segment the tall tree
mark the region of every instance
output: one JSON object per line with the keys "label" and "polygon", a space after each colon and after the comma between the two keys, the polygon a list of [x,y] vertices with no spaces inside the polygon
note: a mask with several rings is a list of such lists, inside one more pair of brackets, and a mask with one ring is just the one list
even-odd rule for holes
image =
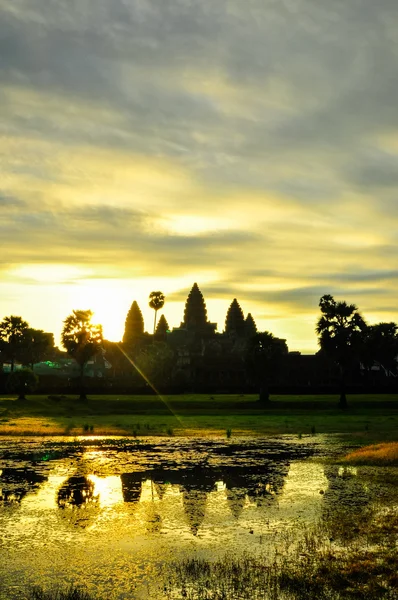
{"label": "tall tree", "polygon": [[134,301],[131,306],[127,315],[125,323],[125,327],[123,339],[123,343],[128,347],[134,346],[140,339],[144,333],[144,322],[143,318],[142,313],[136,301]]}
{"label": "tall tree", "polygon": [[245,334],[247,338],[250,338],[254,336],[257,332],[257,327],[255,322],[250,312],[248,314],[245,320]]}
{"label": "tall tree", "polygon": [[84,368],[88,361],[102,349],[103,338],[101,325],[94,325],[91,321],[93,313],[89,310],[75,310],[65,319],[61,337],[62,343],[70,356],[75,359],[80,368],[80,400],[86,400],[86,394],[84,386]]}
{"label": "tall tree", "polygon": [[164,315],[162,314],[159,320],[156,330],[156,336],[165,337],[167,332],[168,330],[169,332],[169,326],[167,321]]}
{"label": "tall tree", "polygon": [[245,332],[245,321],[243,312],[236,298],[232,302],[227,312],[225,324],[225,333],[240,336],[244,336]]}
{"label": "tall tree", "polygon": [[33,371],[34,364],[43,361],[46,357],[47,359],[54,348],[54,334],[39,330],[28,328],[26,331],[21,358],[21,361],[24,365],[28,365]]}
{"label": "tall tree", "polygon": [[156,328],[157,312],[163,308],[165,301],[165,297],[163,293],[159,291],[154,291],[150,293],[149,298],[149,306],[155,311],[154,322],[154,327],[153,332],[155,335]]}
{"label": "tall tree", "polygon": [[2,363],[5,360],[9,361],[11,366],[11,372],[13,372],[16,360],[20,359],[22,353],[26,343],[26,334],[29,327],[28,323],[18,316],[12,315],[4,318],[0,325],[0,349],[2,357]]}
{"label": "tall tree", "polygon": [[398,345],[397,324],[393,322],[384,322],[368,326],[366,332],[364,345],[361,360],[369,371],[375,363],[386,372],[396,373],[397,367]]}
{"label": "tall tree", "polygon": [[203,296],[196,282],[194,284],[189,294],[185,305],[183,325],[187,328],[202,328],[206,326],[207,322],[207,310]]}
{"label": "tall tree", "polygon": [[288,353],[288,348],[285,340],[274,337],[272,333],[268,332],[256,333],[248,342],[246,354],[246,363],[249,374],[256,382],[259,387],[259,398],[260,402],[265,402],[269,401],[269,386],[271,378],[276,376],[280,371],[283,366],[284,359]]}
{"label": "tall tree", "polygon": [[343,409],[347,409],[347,401],[345,389],[346,379],[347,373],[349,368],[359,363],[360,356],[366,333],[367,327],[365,322],[360,314],[356,305],[347,303],[343,301],[336,302],[332,295],[325,295],[321,297],[319,304],[322,315],[317,321],[316,330],[320,347],[338,366],[340,370],[340,395],[339,406]]}

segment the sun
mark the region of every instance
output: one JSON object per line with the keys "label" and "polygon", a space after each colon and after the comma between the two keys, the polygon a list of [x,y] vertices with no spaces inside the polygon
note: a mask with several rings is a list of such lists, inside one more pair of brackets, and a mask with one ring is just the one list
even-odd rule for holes
{"label": "sun", "polygon": [[75,286],[73,296],[73,300],[76,308],[87,310],[91,310],[93,313],[92,323],[102,325],[104,339],[112,341],[121,341],[123,336],[125,317],[127,313],[126,307],[129,303],[131,296],[131,291],[124,290],[119,281],[105,280],[96,280],[92,281],[84,281]]}

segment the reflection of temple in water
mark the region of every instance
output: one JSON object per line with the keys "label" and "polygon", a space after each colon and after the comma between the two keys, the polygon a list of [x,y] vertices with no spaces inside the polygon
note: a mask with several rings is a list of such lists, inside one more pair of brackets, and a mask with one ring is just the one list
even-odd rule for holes
{"label": "reflection of temple in water", "polygon": [[[103,478],[87,473],[87,464],[83,469],[81,463],[75,473],[59,484],[55,493],[55,502],[60,511],[60,516],[73,526],[86,527],[96,519],[102,506],[109,505],[109,494],[113,494],[110,502],[127,503],[134,511],[141,501],[146,507],[145,523],[148,531],[157,532],[162,528],[163,521],[161,504],[173,496],[177,497],[185,515],[185,521],[192,534],[196,535],[205,518],[209,496],[212,492],[222,491],[231,515],[238,521],[245,506],[267,507],[272,504],[281,492],[288,469],[288,462],[283,461],[251,466],[211,466],[207,464],[173,469],[157,468],[122,474],[118,476],[107,476]],[[41,470],[5,468],[0,474],[0,503],[18,505],[27,493],[37,491],[48,478],[43,475]],[[149,501],[154,505],[151,509]]]}
{"label": "reflection of temple in water", "polygon": [[229,507],[235,519],[239,519],[245,505],[246,501],[246,490],[241,488],[236,488],[234,487],[231,489],[226,488],[226,495]]}
{"label": "reflection of temple in water", "polygon": [[180,491],[182,495],[183,506],[187,521],[192,534],[197,535],[199,528],[205,517],[207,497],[208,493],[215,489],[216,482],[214,477],[210,471],[197,466],[192,469],[180,472]]}
{"label": "reflection of temple in water", "polygon": [[[284,448],[262,452],[256,447],[240,448],[239,453],[228,445],[222,447],[211,455],[198,454],[200,461],[195,464],[190,456],[186,459],[183,454],[175,460],[149,458],[156,467],[144,468],[145,455],[141,461],[127,463],[133,472],[112,475],[112,465],[106,461],[103,469],[102,453],[83,461],[79,457],[69,464],[66,470],[63,463],[54,476],[49,464],[50,477],[39,498],[40,502],[57,509],[59,523],[81,528],[86,528],[94,523],[101,528],[105,522],[122,520],[135,531],[165,534],[179,529],[186,535],[208,534],[220,525],[245,527],[248,521],[260,523],[272,517],[273,507],[278,507],[289,469],[288,455]],[[30,469],[5,469],[0,475],[0,501],[18,505],[28,490],[37,490],[46,479],[43,474],[45,467],[41,464],[33,464]]]}
{"label": "reflection of temple in water", "polygon": [[[182,503],[187,523],[192,534],[196,535],[205,518],[208,495],[217,489],[217,485],[223,482],[228,506],[234,518],[238,520],[246,503],[253,504],[258,507],[265,507],[273,503],[282,490],[285,478],[289,468],[287,463],[280,463],[276,467],[258,466],[249,468],[241,467],[214,468],[197,466],[189,469],[171,470],[158,469],[121,474],[122,494],[124,502],[137,505],[142,497],[143,483],[150,482],[153,500],[155,496],[159,500],[163,500],[168,485],[177,487],[182,497]],[[153,517],[153,527],[159,529],[160,517]]]}
{"label": "reflection of temple in water", "polygon": [[207,496],[207,492],[203,490],[187,490],[182,487],[181,489],[184,509],[189,527],[193,535],[197,535],[200,526],[203,522],[205,516]]}
{"label": "reflection of temple in water", "polygon": [[135,473],[125,473],[121,475],[122,488],[123,500],[127,503],[131,503],[138,502],[140,498],[142,489],[142,482],[149,478],[145,476],[144,477],[142,472],[137,472]]}

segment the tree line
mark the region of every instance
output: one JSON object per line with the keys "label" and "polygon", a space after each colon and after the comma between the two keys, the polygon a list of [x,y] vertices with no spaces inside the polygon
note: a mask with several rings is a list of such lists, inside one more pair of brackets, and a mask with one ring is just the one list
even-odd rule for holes
{"label": "tree line", "polygon": [[[145,334],[142,314],[137,303],[133,302],[126,318],[125,330],[122,343],[116,344],[103,339],[102,326],[91,323],[93,314],[90,310],[75,310],[65,319],[61,337],[63,346],[70,357],[74,359],[80,368],[80,399],[87,397],[84,387],[84,370],[89,360],[98,354],[105,354],[111,365],[118,365],[122,361],[127,368],[136,372],[154,386],[167,380],[173,368],[174,351],[167,342],[168,324],[163,314],[157,324],[157,312],[164,306],[165,296],[160,292],[152,292],[149,297],[149,305],[155,311],[153,335]],[[389,375],[397,376],[398,337],[396,324],[391,322],[368,325],[356,306],[343,301],[336,301],[332,295],[323,295],[319,302],[320,314],[315,328],[321,353],[338,367],[340,390],[339,407],[347,408],[346,388],[347,374],[357,368],[369,373],[375,366]],[[239,349],[248,377],[259,390],[259,399],[263,402],[269,401],[269,385],[275,373],[282,372],[288,349],[286,341],[278,338],[269,332],[258,332],[250,312],[245,319],[238,302],[235,298],[227,313],[224,334],[234,341],[231,347]],[[35,378],[26,370],[14,372],[16,362],[32,368],[34,364],[46,358],[54,347],[54,338],[52,334],[31,328],[21,317],[12,316],[4,318],[0,325],[0,363],[9,362],[11,367],[11,383],[22,392],[35,384]],[[195,283],[187,300],[182,326],[193,331],[197,340],[204,336],[208,340],[217,335],[208,320],[203,298]]]}

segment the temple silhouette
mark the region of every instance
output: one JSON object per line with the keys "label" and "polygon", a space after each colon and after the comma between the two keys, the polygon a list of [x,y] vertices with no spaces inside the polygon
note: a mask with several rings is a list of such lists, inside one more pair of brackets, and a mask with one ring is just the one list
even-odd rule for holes
{"label": "temple silhouette", "polygon": [[[211,322],[208,317],[205,299],[197,283],[194,283],[186,299],[182,320],[179,326],[170,329],[164,314],[160,317],[157,328],[153,335],[145,333],[143,317],[137,302],[133,302],[126,318],[123,340],[124,348],[128,355],[139,363],[140,355],[149,352],[154,343],[158,344],[159,353],[156,357],[159,365],[168,351],[173,358],[168,361],[163,373],[158,373],[158,378],[152,377],[157,387],[164,387],[176,391],[243,391],[254,384],[249,375],[246,362],[248,342],[258,332],[255,322],[250,312],[245,316],[236,298],[231,302],[226,315],[224,329],[221,333],[217,331],[217,323]],[[119,386],[124,382],[128,385],[128,376],[131,371],[131,365],[116,353],[111,343],[107,341],[105,358],[112,366],[115,382]],[[136,386],[145,384],[136,377]],[[285,340],[279,340],[284,346],[288,352]],[[276,371],[272,379],[277,380]]]}

